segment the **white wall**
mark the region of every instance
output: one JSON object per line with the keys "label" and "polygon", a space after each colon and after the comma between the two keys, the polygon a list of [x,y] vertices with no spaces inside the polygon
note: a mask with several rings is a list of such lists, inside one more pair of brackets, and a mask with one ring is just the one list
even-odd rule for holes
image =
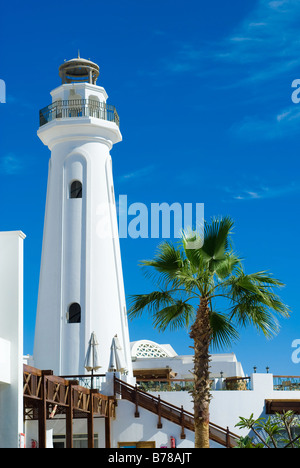
{"label": "white wall", "polygon": [[[11,342],[0,337],[0,384],[2,383],[10,384],[11,382]],[[0,333],[1,335],[1,330]]]}
{"label": "white wall", "polygon": [[212,392],[212,399],[210,409],[210,420],[216,424],[224,427],[228,426],[230,430],[240,436],[244,436],[248,434],[249,430],[241,430],[234,426],[240,421],[239,417],[249,418],[253,412],[254,419],[261,417],[266,417],[265,410],[265,399],[271,399],[300,400],[300,391],[277,391],[273,389],[273,374],[260,374],[258,373],[251,376],[252,390],[242,391],[216,391]]}
{"label": "white wall", "polygon": [[118,442],[156,441],[156,448],[163,446],[170,448],[170,438],[171,436],[175,438],[177,448],[193,448],[194,444],[194,432],[185,429],[186,439],[180,439],[181,427],[163,418],[162,419],[162,429],[157,429],[158,416],[140,407],[138,410],[140,415],[139,419],[134,417],[135,405],[125,400],[118,400],[118,405],[116,409],[116,421],[113,421],[112,426],[112,442],[113,448],[118,448]]}
{"label": "white wall", "polygon": [[2,352],[0,359],[0,365],[3,369],[0,373],[2,381],[0,381],[0,448],[17,448],[19,445],[19,434],[23,432],[23,240],[25,236],[22,232],[18,231],[0,232],[0,296],[1,300],[0,317],[0,353]]}

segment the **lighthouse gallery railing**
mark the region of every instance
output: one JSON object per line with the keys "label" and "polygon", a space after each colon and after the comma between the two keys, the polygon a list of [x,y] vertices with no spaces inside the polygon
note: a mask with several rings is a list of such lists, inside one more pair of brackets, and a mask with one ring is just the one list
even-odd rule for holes
{"label": "lighthouse gallery railing", "polygon": [[40,110],[39,116],[40,118],[40,127],[54,120],[59,119],[85,117],[92,117],[116,123],[119,127],[119,116],[114,106],[101,102],[89,99],[82,99],[78,100],[59,100]]}

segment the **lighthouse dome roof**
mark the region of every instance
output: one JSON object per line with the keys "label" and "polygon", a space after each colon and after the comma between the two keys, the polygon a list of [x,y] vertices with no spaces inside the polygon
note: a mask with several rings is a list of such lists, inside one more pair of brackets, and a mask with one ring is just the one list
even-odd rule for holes
{"label": "lighthouse dome roof", "polygon": [[97,79],[99,75],[99,66],[95,63],[90,60],[85,59],[81,58],[78,53],[78,57],[69,60],[64,62],[59,68],[59,74],[62,79],[63,83],[82,82],[87,81],[95,85]]}

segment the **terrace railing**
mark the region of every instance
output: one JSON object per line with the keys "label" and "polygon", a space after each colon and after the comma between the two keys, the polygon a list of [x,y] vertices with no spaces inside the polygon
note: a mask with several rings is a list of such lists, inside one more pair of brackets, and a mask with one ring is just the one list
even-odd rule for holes
{"label": "terrace railing", "polygon": [[274,390],[279,391],[300,391],[300,376],[290,376],[274,375],[273,378],[273,386]]}
{"label": "terrace railing", "polygon": [[79,385],[85,388],[90,389],[96,389],[100,391],[101,391],[101,387],[102,385],[106,380],[106,375],[104,374],[100,374],[88,375],[84,374],[82,375],[66,375],[62,376],[63,378],[71,380],[77,380]]}
{"label": "terrace railing", "polygon": [[[147,379],[137,379],[138,387],[142,390],[146,392],[167,392],[188,391],[192,391],[194,387],[194,379],[170,379],[172,380],[160,379],[153,380]],[[251,377],[230,377],[226,379],[214,379],[210,380],[210,386],[212,391],[227,390],[229,391],[234,390],[242,391],[247,390],[251,390]]]}
{"label": "terrace railing", "polygon": [[40,122],[40,127],[56,119],[76,118],[85,117],[92,117],[116,123],[119,127],[119,116],[114,106],[106,104],[106,103],[88,99],[81,99],[77,100],[59,100],[40,110],[39,114]]}
{"label": "terrace railing", "polygon": [[236,390],[240,391],[251,390],[251,378],[249,377],[229,377],[225,379],[224,384],[225,382],[224,390]]}
{"label": "terrace railing", "polygon": [[194,380],[178,379],[167,380],[159,379],[155,380],[141,379],[143,380],[137,379],[137,383],[139,388],[145,392],[149,392],[182,391],[189,391],[193,390],[194,384]]}

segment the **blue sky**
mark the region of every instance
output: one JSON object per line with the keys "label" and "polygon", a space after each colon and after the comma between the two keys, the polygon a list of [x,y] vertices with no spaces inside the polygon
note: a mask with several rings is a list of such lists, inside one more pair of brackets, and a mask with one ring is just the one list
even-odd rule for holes
{"label": "blue sky", "polygon": [[[123,141],[112,149],[116,197],[126,193],[129,203],[140,202],[148,204],[155,202],[205,203],[205,218],[217,215],[229,215],[235,220],[234,241],[236,249],[245,259],[246,272],[268,270],[287,284],[280,296],[292,309],[291,319],[281,321],[281,332],[270,342],[252,330],[242,331],[240,342],[227,352],[235,352],[249,374],[254,365],[262,372],[268,365],[273,373],[300,375],[300,365],[291,362],[292,341],[300,338],[300,317],[298,311],[298,251],[300,177],[298,163],[300,106],[291,101],[293,80],[300,78],[300,3],[295,0],[220,1],[116,0],[112,2],[96,1],[86,4],[76,1],[45,3],[13,0],[2,5],[0,24],[0,79],[6,80],[7,102],[0,105],[0,156],[1,230],[22,230],[27,236],[25,243],[24,353],[32,353],[46,192],[49,151],[37,138],[38,110],[50,103],[50,91],[60,84],[58,68],[63,61],[75,57],[79,48],[81,56],[95,61],[100,67],[99,84],[105,87],[111,104],[115,105],[120,116]],[[149,291],[152,285],[142,275],[137,262],[154,255],[157,239],[121,239],[126,295]],[[146,338],[163,343],[171,343],[179,354],[191,354],[187,331],[160,334],[152,328],[151,322],[145,319],[130,323],[130,340]]]}

